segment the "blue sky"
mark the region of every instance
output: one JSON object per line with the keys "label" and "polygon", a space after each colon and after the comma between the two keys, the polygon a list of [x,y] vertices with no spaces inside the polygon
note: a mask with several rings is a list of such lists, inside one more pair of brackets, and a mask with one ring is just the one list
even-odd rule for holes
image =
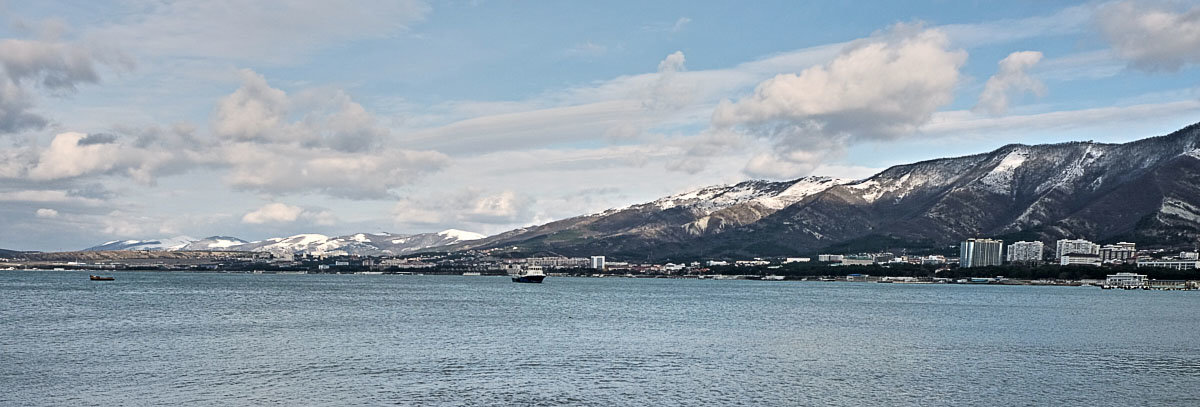
{"label": "blue sky", "polygon": [[1123,142],[1166,133],[1200,120],[1200,5],[1194,2],[911,1],[843,2],[527,2],[410,0],[353,4],[231,1],[9,2],[0,8],[0,229],[0,248],[67,251],[114,239],[230,235],[249,240],[300,233],[425,232],[453,228],[490,233],[636,203],[701,186],[758,178],[790,179],[811,174],[859,179],[894,164],[987,151],[1012,142],[1030,144],[1080,140]]}

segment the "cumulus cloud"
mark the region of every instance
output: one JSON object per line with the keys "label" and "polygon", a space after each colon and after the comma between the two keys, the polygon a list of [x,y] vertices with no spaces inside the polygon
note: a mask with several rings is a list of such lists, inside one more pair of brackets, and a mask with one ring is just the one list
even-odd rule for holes
{"label": "cumulus cloud", "polygon": [[242,218],[243,223],[257,224],[287,222],[292,222],[298,219],[304,210],[298,206],[294,206],[281,203],[269,203],[253,211],[246,213]]}
{"label": "cumulus cloud", "polygon": [[263,76],[249,70],[242,70],[242,87],[217,103],[212,120],[213,132],[223,143],[219,148],[222,162],[230,167],[226,180],[234,187],[271,193],[318,192],[334,196],[358,199],[386,197],[392,188],[406,184],[423,174],[439,170],[449,161],[445,155],[435,151],[417,151],[381,147],[390,133],[378,124],[375,117],[342,91],[304,92],[294,96],[270,86]]}
{"label": "cumulus cloud", "polygon": [[[213,114],[212,127],[216,136],[224,140],[263,143],[291,143],[314,147],[328,147],[340,151],[355,152],[366,151],[378,146],[388,135],[388,131],[380,126],[374,117],[342,91],[310,92],[293,98],[282,90],[271,87],[263,76],[250,70],[241,70],[242,87],[219,101]],[[292,115],[299,116],[293,121],[288,121]]]}
{"label": "cumulus cloud", "polygon": [[513,191],[504,191],[497,193],[477,196],[469,202],[468,209],[460,215],[463,220],[480,223],[512,223],[530,215],[530,207],[531,201]]}
{"label": "cumulus cloud", "polygon": [[57,210],[46,208],[40,208],[35,211],[35,216],[39,218],[54,218],[58,217],[59,213]]}
{"label": "cumulus cloud", "polygon": [[1131,67],[1146,71],[1177,71],[1186,64],[1200,64],[1200,6],[1195,6],[1187,10],[1172,9],[1162,4],[1128,1],[1103,5],[1096,13],[1096,22],[1101,32],[1119,57],[1129,61]]}
{"label": "cumulus cloud", "polygon": [[256,210],[245,213],[241,219],[242,223],[251,224],[290,223],[299,220],[305,220],[323,226],[330,226],[337,223],[337,218],[331,211],[319,209],[307,209],[282,203],[275,202],[266,204]]}
{"label": "cumulus cloud", "polygon": [[677,109],[686,106],[694,101],[695,97],[694,85],[680,79],[680,73],[686,70],[685,65],[686,59],[682,51],[675,51],[659,63],[655,80],[649,88],[647,96],[643,102],[644,107],[651,110]]}
{"label": "cumulus cloud", "polygon": [[1021,51],[1012,53],[1000,61],[998,72],[987,81],[978,103],[973,110],[985,112],[992,115],[1002,115],[1008,110],[1010,95],[1014,93],[1030,92],[1038,96],[1043,96],[1046,92],[1045,85],[1040,81],[1030,76],[1027,71],[1039,62],[1043,56],[1042,52],[1032,51]]}
{"label": "cumulus cloud", "polygon": [[760,158],[748,170],[754,176],[767,176],[769,172],[753,170],[773,162],[789,164],[788,177],[803,175],[830,154],[855,141],[890,140],[910,135],[931,118],[934,112],[951,102],[967,52],[952,48],[946,35],[938,29],[926,29],[918,24],[898,24],[887,31],[851,44],[829,63],[809,68],[797,74],[780,74],[759,84],[753,94],[736,102],[724,101],[713,111],[711,132],[733,131],[774,142],[773,159]]}
{"label": "cumulus cloud", "polygon": [[282,142],[299,141],[300,137],[310,136],[291,131],[286,126],[287,111],[290,100],[284,91],[270,87],[263,76],[249,70],[241,70],[240,74],[242,81],[241,87],[231,94],[218,101],[213,117],[211,128],[218,137],[238,141]]}
{"label": "cumulus cloud", "polygon": [[30,163],[28,169],[20,175],[36,181],[44,181],[71,178],[94,174],[118,174],[127,176],[141,183],[148,184],[152,183],[161,170],[179,164],[178,160],[184,160],[185,156],[160,148],[143,148],[117,142],[116,137],[108,134],[90,135],[74,132],[56,134],[48,147],[40,151],[36,158],[36,162]]}

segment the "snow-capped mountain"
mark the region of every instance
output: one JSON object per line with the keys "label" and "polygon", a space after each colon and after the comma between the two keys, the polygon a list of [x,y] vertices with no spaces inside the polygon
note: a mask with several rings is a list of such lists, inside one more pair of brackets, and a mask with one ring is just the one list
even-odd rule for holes
{"label": "snow-capped mountain", "polygon": [[[459,248],[494,247],[520,242],[533,243],[531,249],[557,250],[566,248],[567,252],[579,255],[625,251],[670,253],[691,240],[756,222],[778,211],[832,187],[850,181],[826,177],[806,177],[795,180],[777,182],[754,180],[731,185],[712,186],[662,198],[654,201],[563,220],[539,226],[520,229],[455,246]],[[577,251],[570,250],[577,242],[586,244]]]}
{"label": "snow-capped mountain", "polygon": [[103,251],[126,250],[148,250],[152,251],[171,250],[180,250],[197,240],[187,236],[175,236],[177,237],[149,240],[116,240],[107,242],[84,250],[85,251]]}
{"label": "snow-capped mountain", "polygon": [[193,241],[178,250],[186,250],[207,251],[214,250],[218,251],[223,250],[228,250],[233,247],[248,243],[240,238],[225,236],[213,236]]}
{"label": "snow-capped mountain", "polygon": [[943,248],[966,237],[981,236],[1052,242],[1057,238],[1076,237],[1101,241],[1126,240],[1145,245],[1188,247],[1200,239],[1200,123],[1167,135],[1121,144],[1082,142],[1041,145],[1009,145],[984,154],[938,159],[892,167],[864,180],[848,181],[813,176],[786,182],[749,181],[730,186],[709,187],[640,204],[521,229],[455,246],[460,249],[515,246],[532,251],[544,250],[567,255],[605,254],[619,258],[654,259],[788,255],[826,250],[868,250],[892,247]]}
{"label": "snow-capped mountain", "polygon": [[402,254],[484,238],[480,234],[454,229],[450,229],[441,232],[417,234],[365,233],[332,237],[319,234],[303,234],[286,237],[273,238],[252,242],[228,236],[214,236],[202,239],[194,239],[186,237],[156,240],[133,240],[108,242],[85,250],[90,251],[131,250],[157,250],[176,251],[180,250],[281,252],[292,253],[338,255],[373,255]]}

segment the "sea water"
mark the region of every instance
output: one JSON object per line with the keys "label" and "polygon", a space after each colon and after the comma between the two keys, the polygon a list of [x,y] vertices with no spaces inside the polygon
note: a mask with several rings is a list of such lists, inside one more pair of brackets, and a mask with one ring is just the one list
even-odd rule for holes
{"label": "sea water", "polygon": [[0,405],[721,405],[1200,405],[1200,292],[1110,291],[1097,288],[549,277],[544,284],[515,284],[505,277],[362,275],[265,275],[147,272],[116,272],[114,282],[89,282],[88,272],[68,271],[0,271]]}

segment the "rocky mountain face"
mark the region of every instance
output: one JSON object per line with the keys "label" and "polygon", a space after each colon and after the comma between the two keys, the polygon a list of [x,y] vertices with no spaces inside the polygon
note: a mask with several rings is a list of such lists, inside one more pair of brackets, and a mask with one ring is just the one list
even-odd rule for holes
{"label": "rocky mountain face", "polygon": [[245,251],[308,254],[349,255],[399,255],[483,238],[484,235],[453,229],[440,232],[419,234],[366,233],[332,237],[318,234],[306,234],[248,242],[237,238],[225,236],[214,236],[201,239],[195,239],[183,236],[168,239],[111,241],[85,250],[90,251],[142,250],[159,251]]}
{"label": "rocky mountain face", "polygon": [[932,160],[892,167],[866,179],[850,182],[814,176],[786,182],[749,181],[730,186],[711,187],[642,204],[517,230],[456,246],[460,249],[515,246],[532,251],[550,251],[567,255],[603,254],[619,258],[662,260],[705,257],[735,257],[791,255],[834,249],[901,247],[944,247],[972,236],[1051,241],[1061,238],[1084,238],[1100,241],[1124,240],[1152,246],[1193,246],[1200,235],[1200,123],[1168,135],[1121,144],[1082,142],[1045,145],[1009,145],[984,154]]}

